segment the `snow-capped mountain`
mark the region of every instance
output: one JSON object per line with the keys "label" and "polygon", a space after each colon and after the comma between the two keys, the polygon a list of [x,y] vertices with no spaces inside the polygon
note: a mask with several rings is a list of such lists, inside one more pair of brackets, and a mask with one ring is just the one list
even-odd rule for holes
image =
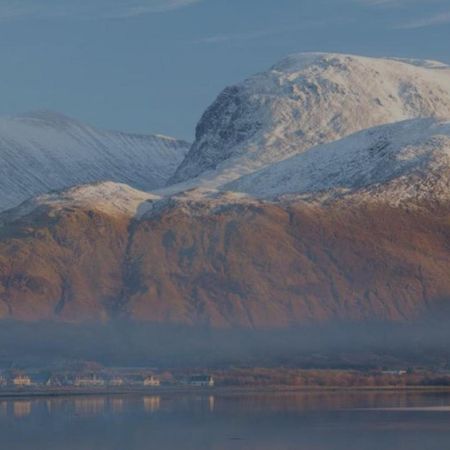
{"label": "snow-capped mountain", "polygon": [[105,180],[110,180],[128,184],[135,188],[146,191],[163,186],[172,175],[188,151],[189,146],[186,142],[155,135],[141,135],[99,130],[73,119],[51,112],[39,112],[14,117],[0,118],[0,204],[0,210],[12,207],[33,196],[53,190],[63,189],[69,186]]}
{"label": "snow-capped mountain", "polygon": [[[21,320],[104,320],[121,318],[158,323],[261,328],[265,329],[331,322],[412,322],[434,315],[448,319],[450,255],[449,238],[450,208],[450,68],[440,63],[316,54],[292,56],[269,70],[225,91],[204,116],[197,129],[197,140],[172,179],[180,183],[146,193],[116,182],[99,182],[42,195],[0,214],[0,317]],[[143,142],[153,139],[92,131],[64,119],[31,116],[9,120],[0,135],[11,133],[31,151],[5,153],[5,164],[12,160],[17,168],[28,167],[25,187],[37,183],[32,174],[49,172],[59,182],[69,166],[74,173],[72,183],[79,183],[83,173],[98,175],[106,163],[108,179],[146,183],[156,174],[152,150],[146,167],[142,162]],[[187,146],[171,141],[174,145],[158,154],[157,160],[169,178],[167,153],[181,155]],[[101,141],[73,164],[73,153],[81,152],[80,146],[66,144],[73,141]],[[124,153],[124,143],[134,145]],[[124,168],[117,166],[117,152]],[[8,183],[19,182],[8,175]],[[37,155],[28,160],[20,155]]]}
{"label": "snow-capped mountain", "polygon": [[450,67],[437,62],[427,61],[370,58],[347,55],[318,53],[293,55],[278,63],[268,71],[252,77],[240,84],[225,89],[200,120],[196,132],[196,139],[186,158],[170,182],[182,182],[198,176],[200,184],[206,178],[211,186],[235,179],[242,175],[304,151],[316,145],[333,141],[358,131],[383,124],[423,117],[450,118]]}
{"label": "snow-capped mountain", "polygon": [[318,146],[228,184],[223,188],[232,191],[244,192],[259,198],[273,198],[288,194],[294,194],[306,197],[316,196],[320,194],[335,196],[364,192],[367,198],[379,198],[382,192],[386,201],[393,203],[409,199],[417,200],[426,196],[443,199],[450,199],[450,122],[433,119],[416,119],[392,124],[384,125],[360,132],[338,141]]}

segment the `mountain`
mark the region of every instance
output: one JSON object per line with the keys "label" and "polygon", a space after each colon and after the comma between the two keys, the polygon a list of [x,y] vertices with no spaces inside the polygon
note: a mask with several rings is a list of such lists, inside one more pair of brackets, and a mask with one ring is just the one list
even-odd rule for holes
{"label": "mountain", "polygon": [[435,316],[447,322],[450,317],[450,102],[449,68],[441,63],[362,58],[350,56],[313,54],[291,57],[268,72],[244,82],[233,101],[216,102],[199,125],[197,140],[174,177],[184,182],[148,193],[114,182],[93,183],[39,196],[0,214],[0,317],[27,321],[48,320],[76,322],[130,320],[144,323],[266,330],[331,323],[411,323]]}
{"label": "mountain", "polygon": [[2,193],[0,200],[0,210],[16,206],[23,201],[35,195],[76,185],[105,180],[126,183],[136,188],[147,191],[163,186],[173,173],[184,157],[189,147],[185,142],[160,136],[140,135],[98,130],[90,126],[62,115],[50,112],[38,112],[25,115],[0,119],[0,189]]}
{"label": "mountain", "polygon": [[[368,200],[366,196],[356,202],[353,194],[329,203],[294,198],[276,202],[251,198],[229,193],[199,200],[187,197],[164,199],[151,198],[120,185],[109,184],[95,189],[103,192],[101,202],[93,201],[93,187],[89,186],[35,200],[33,204],[1,215],[0,242],[0,318],[26,321],[49,320],[79,322],[96,320],[107,321],[120,319],[151,323],[265,329],[340,321],[408,323],[430,315],[448,317],[450,254],[450,202],[412,202],[396,205]],[[122,204],[134,204],[132,208],[123,209]],[[125,202],[117,202],[118,192]]]}
{"label": "mountain", "polygon": [[197,127],[195,143],[169,183],[185,182],[198,176],[200,180],[193,180],[191,184],[206,182],[212,186],[235,179],[250,172],[304,151],[316,145],[333,141],[358,131],[379,125],[410,119],[424,117],[450,118],[450,67],[437,62],[427,61],[370,58],[348,55],[318,53],[293,55],[275,65],[268,71],[254,76],[235,86],[226,88],[204,114]]}
{"label": "mountain", "polygon": [[450,282],[446,275],[450,269],[450,122],[430,118],[409,120],[365,130],[338,141],[316,147],[224,186],[222,192],[195,190],[166,197],[142,192],[112,182],[76,187],[62,192],[43,195],[0,215],[0,317],[26,320],[49,319],[76,321],[126,319],[165,324],[206,325],[217,327],[281,328],[316,323],[373,321],[410,322],[429,315],[447,316],[447,301],[450,297]]}
{"label": "mountain", "polygon": [[450,200],[450,121],[439,121],[435,119],[416,119],[381,126],[362,131],[341,140],[311,148],[303,153],[271,165],[266,168],[243,177],[223,187],[228,190],[247,193],[259,198],[274,198],[288,194],[305,197],[316,198],[322,194],[327,198],[339,196],[347,196],[353,193],[366,196],[368,200],[378,200],[382,194],[386,203],[395,204],[409,200],[413,201],[431,199]]}

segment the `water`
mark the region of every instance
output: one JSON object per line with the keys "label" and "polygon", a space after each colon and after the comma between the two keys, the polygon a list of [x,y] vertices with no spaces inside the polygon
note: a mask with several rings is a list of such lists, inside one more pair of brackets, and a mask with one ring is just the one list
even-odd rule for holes
{"label": "water", "polygon": [[439,450],[450,448],[450,394],[440,393],[396,393],[382,392],[360,393],[316,393],[248,394],[219,393],[208,395],[180,395],[52,398],[0,400],[0,448],[10,450],[245,450]]}

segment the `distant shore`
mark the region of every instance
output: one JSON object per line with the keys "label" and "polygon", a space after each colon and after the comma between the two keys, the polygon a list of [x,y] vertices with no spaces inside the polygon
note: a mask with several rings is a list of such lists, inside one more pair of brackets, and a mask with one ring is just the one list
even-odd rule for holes
{"label": "distant shore", "polygon": [[302,387],[296,386],[275,386],[241,386],[237,387],[227,386],[223,386],[207,388],[184,386],[167,386],[147,388],[138,387],[114,388],[76,388],[72,387],[58,388],[35,388],[31,387],[20,389],[0,389],[0,399],[19,398],[48,397],[67,397],[90,396],[152,396],[177,394],[181,395],[198,394],[204,395],[263,394],[288,393],[357,392],[435,392],[450,393],[450,386],[357,386],[353,387],[349,386],[306,386]]}

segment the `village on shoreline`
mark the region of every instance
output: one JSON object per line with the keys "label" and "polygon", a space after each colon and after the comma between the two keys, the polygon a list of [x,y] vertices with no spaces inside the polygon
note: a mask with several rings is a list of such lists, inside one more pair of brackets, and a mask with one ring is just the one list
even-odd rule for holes
{"label": "village on shoreline", "polygon": [[129,391],[134,391],[172,386],[203,388],[212,388],[216,384],[213,375],[201,374],[186,375],[175,378],[170,374],[166,373],[158,374],[143,370],[116,370],[114,371],[94,371],[82,373],[73,372],[53,373],[44,372],[8,371],[0,374],[0,395],[5,393],[64,392],[74,392]]}
{"label": "village on shoreline", "polygon": [[290,389],[294,390],[315,389],[421,389],[439,388],[450,389],[450,372],[444,370],[434,371],[423,369],[390,369],[386,368],[367,370],[333,369],[267,368],[190,369],[179,369],[167,370],[152,368],[106,368],[93,363],[56,369],[19,369],[11,368],[0,371],[0,396],[29,395],[67,395],[76,394],[154,392],[189,390],[209,390],[213,388],[230,389]]}

